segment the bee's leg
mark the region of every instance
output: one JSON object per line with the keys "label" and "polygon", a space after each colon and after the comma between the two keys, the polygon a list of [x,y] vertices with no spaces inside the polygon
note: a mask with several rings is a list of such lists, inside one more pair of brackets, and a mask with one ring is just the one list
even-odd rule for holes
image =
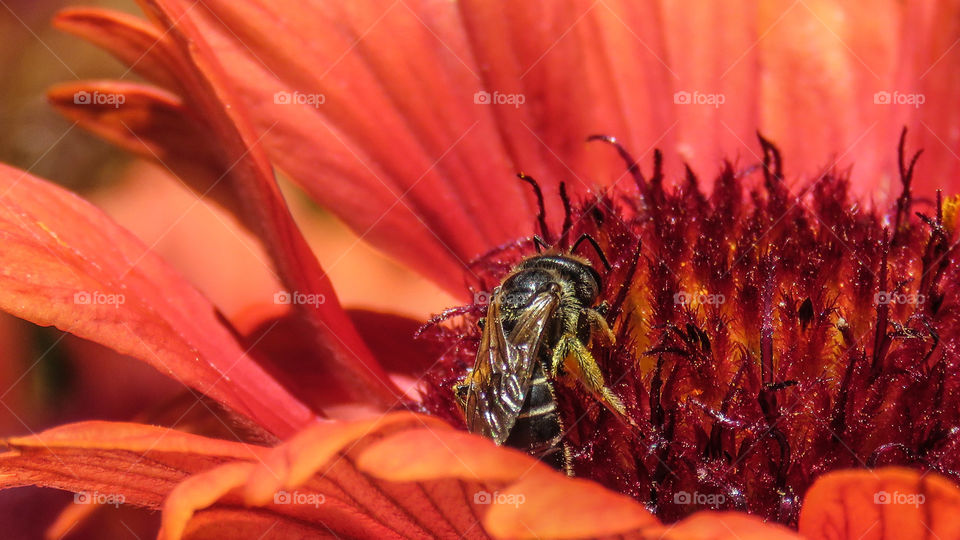
{"label": "bee's leg", "polygon": [[468,377],[458,382],[453,385],[453,390],[456,401],[461,410],[464,411],[466,407],[467,394],[469,389],[469,375]]}
{"label": "bee's leg", "polygon": [[563,443],[563,449],[562,449],[564,461],[564,471],[568,477],[574,477],[575,475],[573,467],[572,458],[572,450],[570,444],[565,441]]}
{"label": "bee's leg", "polygon": [[616,340],[615,335],[609,326],[607,322],[599,310],[587,309],[586,314],[588,322],[593,329],[598,332],[599,332],[608,345],[614,345]]}
{"label": "bee's leg", "polygon": [[592,355],[574,334],[568,333],[561,337],[552,357],[552,372],[560,376],[567,374],[573,379],[577,380],[606,406],[623,417],[628,419],[624,406],[619,398],[605,385],[602,374]]}

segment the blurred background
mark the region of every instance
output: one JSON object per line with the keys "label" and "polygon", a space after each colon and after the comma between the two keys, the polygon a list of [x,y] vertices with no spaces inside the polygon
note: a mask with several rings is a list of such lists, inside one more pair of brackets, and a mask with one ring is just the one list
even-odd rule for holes
{"label": "blurred background", "polygon": [[[260,247],[224,212],[200,202],[163,168],[142,162],[89,134],[58,115],[46,102],[46,89],[55,83],[80,79],[138,79],[111,56],[89,44],[51,28],[50,19],[57,10],[77,3],[64,0],[1,0],[0,11],[0,161],[67,187],[98,205],[186,275],[202,291],[230,318],[252,308],[253,298],[269,298],[279,287]],[[87,419],[130,420],[151,405],[173,399],[184,387],[141,363],[52,328],[42,328],[0,313],[0,433],[2,437],[27,434],[58,424]],[[401,313],[421,320],[457,302],[415,274],[378,254],[281,178],[282,185],[297,219],[346,306]],[[0,491],[0,522],[3,538],[39,538],[72,498],[72,494],[34,488]],[[64,526],[68,538],[139,538],[159,521],[157,514],[120,509],[120,518],[93,521],[81,527]],[[82,3],[142,14],[133,1],[107,0]]]}

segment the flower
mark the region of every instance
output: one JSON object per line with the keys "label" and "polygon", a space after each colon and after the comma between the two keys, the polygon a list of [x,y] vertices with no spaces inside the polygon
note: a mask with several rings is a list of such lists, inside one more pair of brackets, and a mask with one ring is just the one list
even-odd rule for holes
{"label": "flower", "polygon": [[[828,33],[791,23],[758,51],[740,42],[724,46],[745,53],[724,73],[699,74],[696,53],[716,52],[705,31],[685,38],[664,28],[692,24],[685,9],[600,3],[512,8],[508,18],[492,3],[328,5],[323,17],[296,3],[145,1],[149,20],[93,9],[63,11],[56,24],[109,50],[156,85],[110,81],[70,83],[51,90],[50,99],[66,116],[126,149],[162,163],[200,195],[218,202],[261,241],[285,287],[273,301],[291,308],[283,317],[262,319],[259,330],[226,319],[180,275],[94,207],[60,188],[9,167],[0,169],[3,236],[0,308],[39,324],[56,326],[145,361],[221,405],[212,420],[233,431],[231,440],[141,423],[83,422],[6,440],[10,450],[0,458],[0,488],[36,484],[75,491],[78,502],[163,508],[162,538],[266,535],[580,537],[628,533],[657,537],[794,537],[779,521],[813,537],[856,536],[876,528],[893,537],[905,523],[950,536],[949,513],[960,505],[954,470],[954,396],[956,200],[942,199],[917,218],[913,198],[937,180],[909,160],[892,170],[882,131],[857,133],[862,111],[885,105],[906,116],[902,96],[854,77],[877,101],[850,101],[826,91],[851,63],[827,35],[845,26],[830,7],[794,3],[805,23],[822,23]],[[431,367],[413,348],[391,358],[380,346],[404,323],[374,315],[349,318],[293,221],[273,176],[272,163],[369,240],[464,299],[491,286],[523,249],[539,204],[510,174],[521,167],[540,180],[547,202],[540,232],[557,231],[561,220],[596,233],[615,266],[606,280],[619,345],[595,348],[614,389],[623,393],[641,433],[632,433],[570,389],[565,403],[584,415],[575,458],[584,478],[567,478],[526,455],[456,429],[436,417],[457,421],[447,383],[464,369],[476,340],[471,304],[459,323],[430,329],[447,349],[419,398],[397,387],[397,375],[420,377]],[[855,149],[859,169],[853,185],[904,186],[885,238],[881,211],[863,208],[847,196],[848,179],[831,168],[809,181],[810,201],[792,194],[778,149],[762,138],[762,184],[750,184],[729,164],[707,199],[692,172],[675,190],[665,182],[680,172],[679,159],[656,164],[648,179],[628,160],[637,191],[619,183],[624,168],[614,151],[580,142],[591,133],[618,133],[626,148],[666,147],[701,169],[713,167],[758,125],[807,171],[831,151]],[[854,457],[874,449],[877,465],[915,460],[925,468],[832,472],[853,462],[824,457],[852,435]],[[734,506],[754,514],[666,509],[663,499],[700,501],[699,485],[719,486]],[[929,78],[936,122],[920,123],[936,136],[950,82]],[[872,51],[888,35],[850,32],[858,38],[852,57]],[[732,20],[780,23],[766,7],[741,10]],[[953,170],[942,145],[931,145],[935,170]],[[820,97],[827,107],[790,109],[783,103]],[[817,44],[829,53],[810,61],[795,44]],[[890,303],[894,295],[922,295],[931,302]],[[928,35],[950,34],[927,12]],[[793,69],[825,76],[787,79],[776,75]],[[403,403],[433,415],[385,412]],[[602,182],[607,190],[592,190],[584,178]],[[694,14],[714,21],[710,7]],[[870,347],[858,342],[873,329]],[[626,378],[609,377],[625,365]]]}

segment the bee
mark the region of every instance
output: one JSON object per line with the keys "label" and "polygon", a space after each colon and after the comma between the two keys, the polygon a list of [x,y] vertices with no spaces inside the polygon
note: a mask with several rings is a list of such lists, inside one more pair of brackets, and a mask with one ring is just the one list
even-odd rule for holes
{"label": "bee", "polygon": [[[486,317],[480,320],[482,335],[474,368],[454,388],[456,399],[464,414],[468,431],[490,437],[495,443],[524,450],[573,477],[569,444],[564,442],[564,428],[557,402],[554,384],[558,379],[572,385],[577,380],[607,408],[627,420],[623,403],[607,386],[596,362],[587,347],[595,333],[612,345],[616,339],[602,313],[606,306],[593,307],[600,293],[602,284],[600,275],[590,262],[572,253],[584,240],[591,243],[608,270],[609,264],[594,239],[586,234],[578,239],[567,253],[549,251],[526,259],[517,265],[494,291],[487,308]],[[544,242],[535,237],[538,249]]]}

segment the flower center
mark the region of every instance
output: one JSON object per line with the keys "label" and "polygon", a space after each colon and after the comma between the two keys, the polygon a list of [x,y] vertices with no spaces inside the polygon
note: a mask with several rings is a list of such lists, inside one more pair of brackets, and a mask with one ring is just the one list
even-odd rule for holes
{"label": "flower center", "polygon": [[[784,183],[777,148],[761,138],[764,165],[738,173],[728,163],[707,197],[692,172],[672,190],[664,186],[658,153],[650,179],[633,169],[635,186],[613,188],[592,199],[571,203],[563,232],[552,239],[562,248],[585,233],[595,239],[611,267],[608,271],[595,253],[580,250],[601,276],[602,288],[594,306],[607,305],[604,316],[617,338],[614,344],[595,337],[587,344],[612,392],[621,400],[634,427],[622,421],[582,386],[558,380],[554,386],[574,473],[645,502],[662,520],[673,521],[701,509],[740,509],[795,526],[802,496],[817,476],[833,469],[898,464],[937,471],[960,481],[960,408],[943,405],[956,402],[960,389],[958,276],[956,226],[959,197],[913,197],[910,186],[915,159],[907,163],[900,145],[902,193],[891,212],[867,209],[850,195],[848,178],[831,170],[793,191]],[[426,333],[448,349],[426,380],[423,409],[461,426],[465,420],[451,388],[474,366],[482,332],[477,323],[486,308],[479,301],[445,322],[427,326]],[[493,290],[516,264],[535,253],[531,239],[485,255],[473,264],[486,292]]]}

